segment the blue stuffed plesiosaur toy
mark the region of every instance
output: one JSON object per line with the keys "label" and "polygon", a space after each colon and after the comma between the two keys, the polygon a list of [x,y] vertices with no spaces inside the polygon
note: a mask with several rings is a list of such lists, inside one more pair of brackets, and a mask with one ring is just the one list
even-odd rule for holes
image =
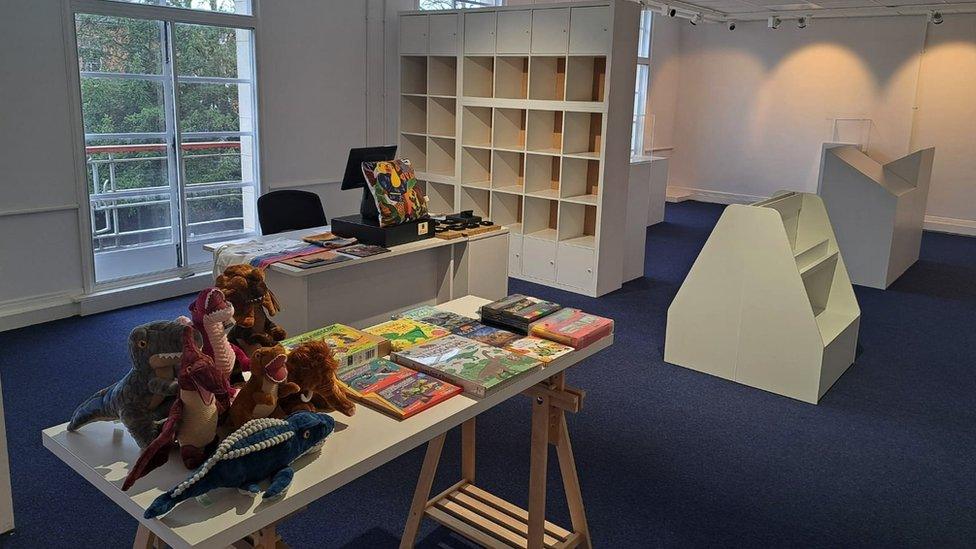
{"label": "blue stuffed plesiosaur toy", "polygon": [[222,441],[214,453],[185,480],[153,501],[144,514],[145,518],[152,518],[165,514],[182,501],[202,495],[213,489],[222,487],[237,488],[256,494],[261,491],[258,483],[270,477],[271,483],[262,498],[269,499],[282,495],[293,479],[294,471],[290,466],[293,461],[306,454],[319,449],[334,429],[335,420],[327,414],[301,411],[290,415],[287,419],[263,418],[249,421]]}

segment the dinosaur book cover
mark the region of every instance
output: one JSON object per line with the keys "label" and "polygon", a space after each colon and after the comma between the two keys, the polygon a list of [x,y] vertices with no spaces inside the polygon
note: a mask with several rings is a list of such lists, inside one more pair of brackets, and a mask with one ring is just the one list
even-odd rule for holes
{"label": "dinosaur book cover", "polygon": [[489,345],[503,348],[522,337],[522,336],[506,330],[485,325],[475,320],[469,320],[469,321],[452,329],[452,333]]}
{"label": "dinosaur book cover", "polygon": [[518,376],[531,371],[540,366],[540,362],[529,357],[498,348],[456,335],[451,335],[419,345],[392,354],[391,359],[404,365],[461,386],[467,393],[479,397],[487,396],[507,385]]}
{"label": "dinosaur book cover", "polygon": [[398,381],[377,392],[366,394],[363,399],[366,403],[373,405],[378,409],[388,413],[399,419],[405,419],[431,407],[461,392],[462,388],[419,372],[409,377]]}
{"label": "dinosaur book cover", "polygon": [[527,356],[544,363],[548,363],[557,358],[573,351],[572,347],[542,338],[533,336],[529,336],[513,341],[504,348],[510,351]]}
{"label": "dinosaur book cover", "polygon": [[354,368],[381,356],[387,355],[390,351],[389,341],[381,337],[370,334],[342,324],[337,323],[290,338],[280,343],[290,351],[304,342],[313,341],[324,341],[332,348],[339,363],[339,369],[340,373],[350,368]]}
{"label": "dinosaur book cover", "polygon": [[448,330],[422,321],[404,318],[398,318],[364,329],[368,333],[383,337],[389,341],[393,351],[399,351],[449,334]]}
{"label": "dinosaur book cover", "polygon": [[473,319],[451,312],[441,310],[431,306],[423,306],[400,313],[400,318],[406,318],[420,321],[439,326],[453,332],[453,330],[463,325],[473,321]]}
{"label": "dinosaur book cover", "polygon": [[361,398],[367,394],[377,392],[396,382],[414,375],[415,371],[385,359],[377,358],[365,364],[344,370],[337,375],[338,379],[349,391],[354,397]]}

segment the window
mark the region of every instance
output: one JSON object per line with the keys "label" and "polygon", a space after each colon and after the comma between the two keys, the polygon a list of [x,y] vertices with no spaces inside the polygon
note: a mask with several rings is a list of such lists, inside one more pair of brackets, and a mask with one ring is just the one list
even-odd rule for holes
{"label": "window", "polygon": [[503,0],[419,0],[418,7],[421,10],[448,10],[470,8],[474,8],[503,5]]}
{"label": "window", "polygon": [[[127,279],[186,272],[211,261],[203,244],[256,233],[255,203],[258,190],[256,113],[252,29],[136,17],[129,8],[124,16],[114,16],[109,8],[98,13],[75,13],[75,35],[77,48],[95,284],[102,284]],[[146,0],[142,2],[190,8],[207,5],[213,8],[241,6],[250,2],[215,0]]]}
{"label": "window", "polygon": [[651,44],[653,12],[649,9],[644,9],[639,20],[639,31],[634,113],[631,152],[632,156],[643,155],[645,150],[644,141],[647,112],[647,100],[650,66]]}
{"label": "window", "polygon": [[251,15],[251,0],[112,0],[118,2],[160,6],[212,12],[245,15]]}

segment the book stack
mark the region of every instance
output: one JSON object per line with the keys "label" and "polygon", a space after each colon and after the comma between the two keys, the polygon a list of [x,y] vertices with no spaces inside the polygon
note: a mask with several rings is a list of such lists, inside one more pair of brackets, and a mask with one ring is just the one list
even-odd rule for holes
{"label": "book stack", "polygon": [[437,404],[461,392],[459,387],[384,359],[379,358],[362,365],[341,370],[337,376],[338,380],[349,392],[356,399],[398,419],[405,419]]}
{"label": "book stack", "polygon": [[541,366],[540,362],[529,357],[452,334],[413,346],[405,350],[392,352],[391,357],[395,362],[460,386],[465,392],[477,397],[485,397],[505,387],[518,377]]}
{"label": "book stack", "polygon": [[415,345],[448,335],[449,331],[438,326],[421,321],[405,318],[398,318],[365,329],[365,332],[382,337],[389,341],[393,351],[403,350]]}
{"label": "book stack", "polygon": [[303,240],[308,243],[318,246],[327,250],[333,250],[356,244],[357,240],[354,238],[342,238],[330,232],[325,232],[304,237]]}
{"label": "book stack", "polygon": [[612,333],[614,325],[613,320],[586,313],[578,309],[567,308],[561,310],[531,324],[530,331],[532,335],[551,340],[578,349],[582,348]]}
{"label": "book stack", "polygon": [[290,351],[302,343],[310,341],[324,341],[331,347],[339,364],[340,370],[362,365],[376,358],[389,354],[391,348],[390,343],[387,339],[341,324],[334,324],[289,338],[280,343]]}
{"label": "book stack", "polygon": [[530,324],[560,309],[560,305],[547,301],[518,294],[514,294],[507,297],[483,306],[480,308],[481,320],[486,324],[491,324],[523,334],[528,334]]}

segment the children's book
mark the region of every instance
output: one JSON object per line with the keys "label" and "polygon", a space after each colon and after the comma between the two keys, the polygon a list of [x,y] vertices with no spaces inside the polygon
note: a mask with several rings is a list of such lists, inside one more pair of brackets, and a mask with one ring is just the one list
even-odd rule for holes
{"label": "children's book", "polygon": [[612,333],[614,325],[613,320],[586,313],[578,309],[567,308],[561,310],[534,323],[530,327],[530,334],[571,346],[577,349],[582,348]]}
{"label": "children's book", "polygon": [[383,253],[389,252],[390,249],[377,245],[361,244],[356,244],[339,249],[340,253],[352,255],[358,257],[367,257]]}
{"label": "children's book", "polygon": [[336,235],[331,232],[326,232],[307,236],[303,238],[304,241],[326,249],[327,250],[332,250],[352,245],[357,242],[357,238],[343,238]]}
{"label": "children's book", "polygon": [[306,269],[338,263],[351,260],[351,257],[339,254],[332,251],[322,251],[312,254],[293,258],[282,261],[281,263],[302,269]]}
{"label": "children's book", "polygon": [[444,328],[451,331],[460,326],[473,321],[473,319],[451,312],[441,310],[431,306],[423,306],[403,312],[398,317],[418,320]]}
{"label": "children's book", "polygon": [[339,364],[340,371],[364,364],[376,358],[390,354],[390,342],[384,338],[358,330],[342,324],[334,324],[322,328],[289,338],[281,342],[283,346],[290,350],[305,342],[321,340],[327,342],[332,349]]}
{"label": "children's book", "polygon": [[510,351],[527,356],[544,363],[548,363],[557,358],[573,351],[572,347],[542,338],[532,336],[528,336],[514,341],[508,344],[505,348]]}
{"label": "children's book", "polygon": [[376,392],[364,394],[362,400],[380,410],[390,414],[399,419],[405,419],[431,407],[461,392],[462,388],[423,373],[415,372],[414,374],[398,381]]}
{"label": "children's book", "polygon": [[396,362],[461,386],[466,392],[478,397],[485,397],[506,386],[519,376],[540,367],[540,362],[527,357],[453,334],[392,353],[391,358]]}
{"label": "children's book", "polygon": [[404,318],[398,318],[365,329],[366,332],[388,339],[394,352],[450,334],[446,329],[421,321]]}
{"label": "children's book", "polygon": [[528,325],[532,322],[540,319],[560,309],[561,306],[555,303],[519,294],[515,294],[481,307],[480,312],[482,321],[486,323],[495,324],[518,331],[522,333],[527,333]]}
{"label": "children's book", "polygon": [[489,345],[503,348],[522,337],[521,335],[505,330],[486,325],[476,320],[470,320],[452,330],[453,334],[462,336]]}
{"label": "children's book", "polygon": [[338,379],[353,396],[361,398],[366,394],[377,392],[396,382],[416,374],[416,371],[382,358],[378,358],[364,364],[342,370],[337,374]]}

